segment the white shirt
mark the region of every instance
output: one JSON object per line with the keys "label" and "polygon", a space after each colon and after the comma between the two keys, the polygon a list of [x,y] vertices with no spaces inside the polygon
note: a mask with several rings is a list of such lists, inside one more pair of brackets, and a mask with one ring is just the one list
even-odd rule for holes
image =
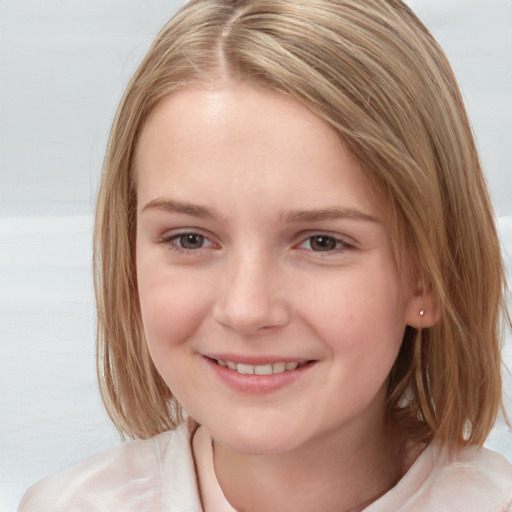
{"label": "white shirt", "polygon": [[[234,510],[224,497],[215,476],[211,440],[206,429],[200,428],[194,437],[194,446],[192,450],[189,432],[185,424],[173,432],[166,432],[148,440],[133,441],[94,456],[71,468],[43,480],[30,488],[20,503],[18,512],[202,512],[233,512]],[[394,488],[366,508],[364,512],[512,512],[512,466],[500,455],[484,448],[465,448],[450,460],[432,445],[425,449],[407,473]],[[195,463],[201,489],[200,495]]]}

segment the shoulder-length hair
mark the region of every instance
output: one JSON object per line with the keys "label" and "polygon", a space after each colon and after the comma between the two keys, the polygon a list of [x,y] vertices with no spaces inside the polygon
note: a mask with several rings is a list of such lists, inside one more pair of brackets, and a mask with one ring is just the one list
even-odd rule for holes
{"label": "shoulder-length hair", "polygon": [[251,82],[279,91],[301,102],[333,128],[361,165],[370,184],[386,198],[394,214],[391,236],[399,268],[412,270],[435,301],[441,317],[435,326],[424,329],[407,328],[398,358],[388,378],[388,411],[390,419],[402,422],[411,438],[426,441],[436,439],[445,447],[482,443],[493,425],[501,403],[500,316],[505,310],[505,277],[492,210],[471,130],[456,81],[444,54],[428,30],[402,2],[394,0],[192,0],[162,29],[128,86],[117,113],[110,136],[97,205],[95,231],[95,280],[98,317],[98,372],[104,404],[119,431],[132,437],[148,438],[183,421],[181,409],[153,365],[145,341],[138,296],[135,267],[136,203],[133,164],[138,138],[149,114],[164,97],[190,84],[211,83],[218,78]]}

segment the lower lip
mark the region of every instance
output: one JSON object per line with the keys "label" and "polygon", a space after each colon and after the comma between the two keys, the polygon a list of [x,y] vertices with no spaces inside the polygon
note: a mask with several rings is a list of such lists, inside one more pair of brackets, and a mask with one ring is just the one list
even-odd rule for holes
{"label": "lower lip", "polygon": [[219,365],[213,360],[209,358],[205,358],[206,362],[220,380],[231,388],[240,392],[261,395],[276,391],[293,383],[308,372],[314,364],[314,362],[310,362],[294,370],[290,370],[275,374],[267,375],[246,375]]}

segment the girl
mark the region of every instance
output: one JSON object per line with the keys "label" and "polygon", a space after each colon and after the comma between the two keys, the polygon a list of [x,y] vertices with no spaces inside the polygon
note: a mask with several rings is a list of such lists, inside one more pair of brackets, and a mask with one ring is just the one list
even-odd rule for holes
{"label": "girl", "polygon": [[442,51],[415,15],[398,0],[193,0],[164,27],[128,87],[112,130],[96,212],[96,272],[99,378],[106,407],[120,432],[138,440],[115,448],[34,486],[21,502],[19,511],[313,511],[512,511],[512,468],[499,454],[481,448],[501,405],[499,326],[504,307],[504,275],[491,207],[460,93]]}

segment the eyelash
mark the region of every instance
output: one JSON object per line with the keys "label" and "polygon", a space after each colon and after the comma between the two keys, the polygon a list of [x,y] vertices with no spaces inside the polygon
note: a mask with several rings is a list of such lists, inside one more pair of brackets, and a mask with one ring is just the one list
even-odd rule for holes
{"label": "eyelash", "polygon": [[[216,244],[206,236],[199,232],[190,230],[174,233],[160,238],[158,242],[169,247],[168,248],[172,251],[179,254],[190,254],[199,250],[208,248]],[[313,253],[324,254],[326,256],[340,253],[349,250],[354,249],[354,245],[350,244],[341,238],[325,233],[317,233],[309,235],[304,239],[296,247],[309,251]],[[195,248],[188,248],[178,245],[177,241],[186,237],[198,237],[202,243],[207,242],[207,245]],[[312,247],[312,241],[315,240],[320,243],[334,244],[334,247],[315,251]],[[309,243],[309,249],[303,246]]]}
{"label": "eyelash", "polygon": [[[214,244],[208,237],[196,231],[183,231],[167,235],[165,235],[158,240],[161,244],[168,246],[169,249],[179,254],[190,254],[197,251],[208,247]],[[176,243],[179,239],[183,239],[186,237],[196,237],[202,239],[203,243],[205,241],[209,243],[206,247],[190,248],[186,248],[181,246]]]}
{"label": "eyelash", "polygon": [[[336,236],[325,233],[318,233],[316,234],[311,234],[301,243],[299,247],[303,248],[304,244],[309,244],[311,252],[318,253],[337,254],[354,248],[355,247],[344,240]],[[335,247],[331,249],[321,250],[314,251],[311,247],[311,243],[313,239],[317,239],[317,243],[321,239],[329,243],[334,243]]]}

